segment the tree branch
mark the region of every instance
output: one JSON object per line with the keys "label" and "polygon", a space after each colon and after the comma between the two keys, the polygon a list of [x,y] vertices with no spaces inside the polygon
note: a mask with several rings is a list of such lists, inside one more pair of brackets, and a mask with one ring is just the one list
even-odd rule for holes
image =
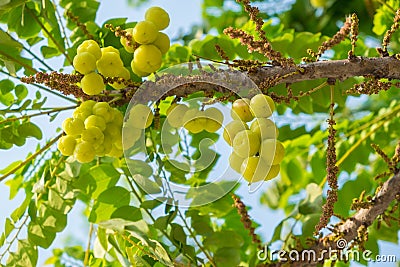
{"label": "tree branch", "polygon": [[[337,227],[339,234],[332,233],[318,240],[318,243],[306,250],[309,251],[314,251],[316,256],[317,261],[310,261],[310,259],[306,259],[290,263],[290,266],[316,266],[318,263],[332,255],[323,252],[344,249],[338,247],[337,241],[340,239],[345,240],[348,244],[356,238],[357,238],[360,227],[369,227],[379,215],[383,214],[391,203],[396,197],[396,195],[400,194],[400,170],[393,177],[385,182],[379,191],[372,200],[371,207],[358,210],[353,216],[349,218],[342,224]],[[265,265],[263,266],[285,266],[289,261],[283,261],[275,264]],[[303,255],[301,250],[298,255]],[[308,252],[306,255],[310,255]]]}
{"label": "tree branch", "polygon": [[341,81],[345,80],[352,77],[363,76],[373,76],[377,78],[400,79],[400,61],[394,57],[376,57],[370,58],[360,57],[356,57],[351,59],[339,60],[321,61],[305,64],[297,65],[302,69],[301,73],[290,75],[289,74],[299,71],[294,67],[288,68],[283,68],[279,66],[267,67],[261,68],[254,72],[248,73],[248,76],[258,85],[267,78],[272,77],[289,75],[285,78],[283,78],[277,83],[292,83],[309,80],[313,80],[323,78],[330,78]]}

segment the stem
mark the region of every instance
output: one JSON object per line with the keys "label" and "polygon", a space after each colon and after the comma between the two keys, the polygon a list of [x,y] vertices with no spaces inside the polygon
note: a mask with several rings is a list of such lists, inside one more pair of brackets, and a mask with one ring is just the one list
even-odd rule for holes
{"label": "stem", "polygon": [[53,71],[52,67],[49,66],[45,61],[40,58],[29,49],[24,46],[23,49],[36,59],[38,61],[50,71]]}
{"label": "stem", "polygon": [[14,242],[16,240],[20,233],[22,229],[22,228],[26,223],[29,217],[29,215],[27,214],[19,227],[16,227],[17,231],[15,235],[13,237],[9,242],[6,248],[3,253],[0,254],[0,262],[6,254],[10,249]]}
{"label": "stem", "polygon": [[61,133],[50,141],[43,147],[39,150],[37,151],[22,162],[12,169],[2,176],[0,178],[0,182],[2,181],[12,174],[13,174],[18,170],[24,166],[29,162],[34,159],[39,155],[52,146],[63,134],[64,133]]}
{"label": "stem", "polygon": [[57,5],[54,0],[52,0],[53,5],[55,10],[56,18],[57,16],[58,23],[60,26],[61,31],[64,37],[62,38],[66,41],[65,42],[69,49],[71,44],[70,44],[66,34],[66,29],[61,16],[58,9],[57,10]]}
{"label": "stem", "polygon": [[20,117],[16,117],[8,118],[2,121],[0,121],[0,125],[6,123],[21,120],[30,118],[43,115],[49,115],[49,114],[62,111],[76,108],[78,106],[70,106],[72,107],[55,108],[49,111],[43,111],[41,112],[28,115],[25,115]]}
{"label": "stem", "polygon": [[11,56],[4,52],[5,51],[0,50],[0,55],[1,55],[20,65],[26,69],[27,69],[35,73],[37,72],[37,70],[30,66]]}
{"label": "stem", "polygon": [[[52,94],[56,96],[64,99],[68,101],[77,104],[75,103],[79,103],[77,101],[73,99],[61,94],[56,91],[51,90],[43,86],[38,84],[33,83],[30,85],[32,85],[47,92],[48,93]],[[7,72],[4,71],[0,69],[0,73],[2,73],[12,78],[19,79],[17,80],[21,80],[21,77],[15,76],[13,76]]]}
{"label": "stem", "polygon": [[393,14],[396,14],[396,10],[385,1],[381,0],[377,0],[377,2],[385,6],[392,11]]}
{"label": "stem", "polygon": [[88,266],[89,258],[91,243],[91,239],[93,232],[93,228],[94,228],[92,223],[90,223],[88,239],[87,247],[85,252],[84,263],[83,262],[84,267]]}
{"label": "stem", "polygon": [[[130,185],[132,192],[141,204],[142,202],[140,195],[137,192],[134,186],[133,183],[135,183],[136,187],[137,185],[133,180],[133,182],[128,178],[130,177],[126,176],[129,185]],[[177,244],[175,240],[169,236],[169,234],[164,229],[160,229],[161,233],[168,238],[173,245],[177,248],[179,249],[179,244]],[[143,209],[150,218],[152,220],[153,224],[156,220],[149,210],[147,209]],[[191,258],[188,255],[184,254],[183,255],[190,261],[196,260]]]}
{"label": "stem", "polygon": [[71,65],[73,65],[72,61],[68,54],[67,54],[65,50],[57,41],[54,37],[46,28],[43,24],[38,18],[32,11],[32,10],[28,8],[26,9],[33,19],[39,24],[42,29],[54,43],[57,47],[64,55],[70,64]]}

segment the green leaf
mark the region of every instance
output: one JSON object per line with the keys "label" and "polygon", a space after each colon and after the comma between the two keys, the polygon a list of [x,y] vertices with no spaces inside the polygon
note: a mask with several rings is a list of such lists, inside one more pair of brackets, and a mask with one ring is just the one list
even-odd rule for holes
{"label": "green leaf", "polygon": [[43,214],[41,217],[40,223],[43,228],[47,231],[60,232],[64,230],[64,229],[67,225],[67,215],[64,214],[58,211],[46,206],[42,205],[41,207],[41,211]]}
{"label": "green leaf", "polygon": [[303,223],[302,228],[302,237],[304,237],[304,238],[313,236],[314,230],[315,232],[315,227],[318,223],[320,219],[320,214],[309,214],[311,215],[304,216],[303,220],[302,218]]}
{"label": "green leaf", "polygon": [[9,218],[6,218],[5,227],[5,229],[4,233],[6,238],[8,237],[11,232],[15,229],[15,226]]}
{"label": "green leaf", "polygon": [[46,46],[42,46],[40,49],[42,54],[45,59],[51,58],[55,56],[58,56],[60,52],[59,51],[59,50],[53,47]]}
{"label": "green leaf", "polygon": [[174,223],[172,223],[171,226],[171,232],[172,238],[179,242],[183,244],[186,244],[186,233],[184,231],[182,226],[178,224]]}
{"label": "green leaf", "polygon": [[153,170],[146,162],[138,160],[126,159],[126,162],[128,166],[130,171],[131,171],[132,175],[139,174],[140,174],[146,177],[150,177],[153,173]]}
{"label": "green leaf", "polygon": [[89,216],[89,221],[95,223],[96,223],[110,219],[112,214],[120,207],[129,205],[130,199],[130,192],[124,188],[119,186],[115,186],[110,188],[109,188],[100,194],[93,207],[91,212]]}
{"label": "green leaf", "polygon": [[[78,179],[72,184],[78,189],[79,189],[89,197],[97,199],[100,194],[106,190],[116,185],[120,177],[120,173],[116,170],[114,166],[110,164],[106,164],[102,164],[97,166],[92,167],[85,172],[84,171],[80,173]],[[74,170],[78,167],[80,167],[80,163],[76,166],[73,165],[74,163],[69,164],[71,170],[71,174],[75,175],[79,173],[79,170]]]}
{"label": "green leaf", "polygon": [[150,180],[150,179],[139,174],[135,174],[132,178],[135,182],[135,183],[139,185],[142,190],[144,190],[145,193],[150,194],[154,194],[161,193],[162,191],[159,185],[156,183]]}
{"label": "green leaf", "polygon": [[25,138],[29,137],[33,137],[39,140],[42,139],[42,132],[40,128],[38,126],[31,122],[27,122],[22,124],[18,127],[18,133],[20,136]]}
{"label": "green leaf", "polygon": [[218,267],[219,266],[238,266],[240,263],[241,259],[240,257],[241,251],[239,248],[231,247],[222,247],[217,250],[214,256],[214,259]]}
{"label": "green leaf", "polygon": [[221,231],[212,233],[210,236],[207,236],[203,243],[205,247],[206,247],[214,251],[216,251],[220,248],[230,246],[228,247],[237,248],[241,248],[244,242],[243,238],[233,230],[223,230]]}
{"label": "green leaf", "polygon": [[116,210],[111,214],[111,218],[120,218],[129,221],[137,221],[142,219],[142,215],[140,209],[132,206],[122,206]]}
{"label": "green leaf", "polygon": [[141,203],[141,208],[146,209],[153,209],[157,207],[163,203],[166,199],[167,198],[156,198],[158,199],[146,200]]}
{"label": "green leaf", "polygon": [[306,190],[306,198],[301,201],[298,209],[300,213],[304,215],[316,213],[320,213],[322,210],[322,190],[318,185],[314,183],[311,183],[307,185]]}
{"label": "green leaf", "polygon": [[14,89],[15,85],[11,80],[7,79],[4,79],[0,81],[0,89],[2,94],[4,95],[10,92]]}
{"label": "green leaf", "polygon": [[32,245],[28,240],[24,239],[22,240],[18,240],[18,247],[16,252],[11,254],[8,259],[7,262],[7,266],[16,266],[33,267],[37,266],[38,256],[38,251],[36,246],[32,246]]}
{"label": "green leaf", "polygon": [[47,231],[40,225],[33,222],[31,222],[28,227],[28,237],[29,241],[34,243],[34,244],[39,246],[43,248],[48,248],[52,243],[55,238],[55,233],[51,231]]}
{"label": "green leaf", "polygon": [[20,84],[15,87],[15,94],[18,100],[20,101],[26,98],[28,94],[28,90],[26,86],[21,84]]}
{"label": "green leaf", "polygon": [[177,210],[171,212],[167,215],[166,216],[162,216],[158,217],[154,223],[154,227],[158,229],[163,230],[167,229],[168,224],[172,222],[176,216],[177,214]]}

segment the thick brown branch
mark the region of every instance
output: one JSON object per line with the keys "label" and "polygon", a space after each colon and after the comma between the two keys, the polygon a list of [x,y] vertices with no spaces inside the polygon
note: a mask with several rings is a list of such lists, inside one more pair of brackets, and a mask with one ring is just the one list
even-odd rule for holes
{"label": "thick brown branch", "polygon": [[343,60],[321,61],[300,65],[304,72],[291,75],[286,75],[297,71],[295,67],[289,68],[283,68],[278,66],[261,68],[247,75],[258,85],[267,78],[275,77],[288,76],[280,80],[276,83],[293,83],[308,80],[313,80],[321,78],[333,78],[342,81],[352,77],[363,76],[373,76],[377,78],[400,79],[400,61],[393,57],[375,58],[356,57],[356,58],[349,60],[347,59]]}
{"label": "thick brown branch", "polygon": [[[317,244],[306,250],[309,251],[314,250],[316,256],[323,255],[326,260],[329,254],[324,252],[338,249],[337,243],[337,239],[346,240],[347,244],[356,239],[358,235],[358,230],[362,227],[369,227],[375,221],[377,217],[385,212],[390,204],[396,197],[396,195],[400,194],[400,172],[397,172],[392,178],[385,182],[379,191],[372,200],[372,203],[369,208],[360,209],[351,217],[347,219],[344,223],[338,226],[337,231],[340,235],[333,233],[320,239]],[[319,262],[310,262],[298,261],[290,263],[290,266],[316,266]],[[280,262],[276,264],[264,265],[267,266],[284,266],[288,262]],[[300,256],[303,252],[299,252]]]}

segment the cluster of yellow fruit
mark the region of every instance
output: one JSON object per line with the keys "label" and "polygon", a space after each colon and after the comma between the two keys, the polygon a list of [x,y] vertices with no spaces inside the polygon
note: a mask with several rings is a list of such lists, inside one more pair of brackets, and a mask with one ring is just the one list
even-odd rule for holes
{"label": "cluster of yellow fruit", "polygon": [[124,124],[122,140],[123,149],[128,149],[132,147],[140,138],[144,132],[144,129],[148,128],[152,124],[154,117],[153,113],[150,107],[143,104],[136,104],[129,110],[129,114],[128,118]]}
{"label": "cluster of yellow fruit", "polygon": [[121,157],[123,153],[122,134],[123,114],[117,109],[113,108],[106,102],[97,102],[89,100],[82,103],[74,112],[72,118],[65,119],[62,125],[63,130],[66,135],[62,136],[58,143],[58,148],[62,155],[67,156],[73,156],[81,163],[91,162],[96,156],[100,157],[104,156],[117,157]]}
{"label": "cluster of yellow fruit", "polygon": [[173,103],[167,111],[167,120],[169,124],[173,127],[178,128],[183,127],[192,133],[198,133],[204,130],[208,132],[215,132],[220,129],[224,118],[222,112],[218,109],[214,107],[209,108],[204,110],[199,110],[195,108],[190,108],[183,104]]}
{"label": "cluster of yellow fruit", "polygon": [[[84,93],[88,95],[96,95],[102,92],[105,88],[105,84],[102,76],[107,77],[119,77],[129,81],[130,77],[130,73],[128,69],[124,67],[122,60],[121,60],[119,51],[115,47],[110,46],[102,48],[93,40],[87,40],[77,47],[77,54],[73,60],[73,65],[76,71],[84,75],[81,81],[81,87]],[[121,89],[127,86],[123,83],[115,82],[109,85],[116,89]]]}
{"label": "cluster of yellow fruit", "polygon": [[[278,130],[275,124],[269,118],[275,109],[275,105],[273,101],[269,96],[262,94],[258,94],[250,99],[246,98],[242,98],[235,101],[232,106],[231,115],[234,120],[225,126],[223,137],[228,144],[233,147],[233,151],[229,158],[230,166],[244,177],[249,183],[272,179],[278,175],[280,170],[280,164],[284,156],[285,150],[281,142],[277,140],[278,134]],[[249,127],[246,123],[253,121]]]}
{"label": "cluster of yellow fruit", "polygon": [[163,54],[167,53],[170,47],[170,40],[168,36],[160,31],[168,27],[170,20],[168,13],[163,9],[159,7],[150,7],[145,14],[145,20],[137,23],[134,28],[127,28],[125,30],[132,40],[128,40],[128,38],[122,36],[120,40],[126,51],[130,53],[134,53],[134,57],[131,63],[132,71],[140,77],[145,77],[159,69],[161,66]]}

